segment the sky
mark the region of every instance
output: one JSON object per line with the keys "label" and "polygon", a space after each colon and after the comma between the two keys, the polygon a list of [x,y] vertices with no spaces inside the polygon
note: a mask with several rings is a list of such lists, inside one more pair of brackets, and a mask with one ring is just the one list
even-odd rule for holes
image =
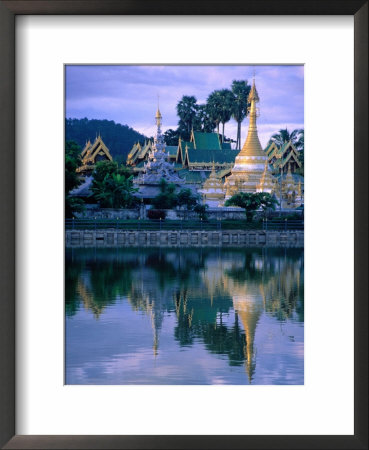
{"label": "sky", "polygon": [[[67,65],[66,70],[66,118],[106,119],[127,125],[147,136],[153,136],[156,130],[154,118],[159,98],[160,108],[163,118],[163,131],[176,128],[178,123],[176,112],[176,105],[183,95],[194,95],[199,104],[204,103],[212,91],[230,87],[233,80],[248,80],[250,85],[255,71],[255,82],[260,97],[258,127],[260,141],[264,147],[272,134],[286,127],[290,132],[295,129],[304,127],[304,67],[300,65],[281,66],[273,65],[235,65],[212,66],[198,65],[161,65],[144,66],[140,65]],[[232,119],[225,126],[225,136],[236,139],[237,123]],[[246,138],[248,125],[248,118],[242,124],[242,144]]]}

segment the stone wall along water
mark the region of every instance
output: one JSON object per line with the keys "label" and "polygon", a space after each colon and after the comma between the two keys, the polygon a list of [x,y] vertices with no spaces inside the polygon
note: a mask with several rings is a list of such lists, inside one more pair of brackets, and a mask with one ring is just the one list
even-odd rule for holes
{"label": "stone wall along water", "polygon": [[160,246],[167,247],[215,246],[230,247],[240,246],[251,247],[260,246],[283,247],[304,247],[304,232],[297,230],[286,231],[238,230],[205,231],[183,230],[163,230],[159,231],[145,230],[139,230],[131,231],[110,229],[112,230],[66,230],[66,247],[87,247],[91,246],[116,247],[144,247],[149,246],[156,247]]}

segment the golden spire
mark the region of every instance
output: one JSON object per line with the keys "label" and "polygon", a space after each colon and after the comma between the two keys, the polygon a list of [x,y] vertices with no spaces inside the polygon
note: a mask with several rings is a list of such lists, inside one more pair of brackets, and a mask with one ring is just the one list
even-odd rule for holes
{"label": "golden spire", "polygon": [[247,138],[245,143],[239,155],[240,156],[266,156],[261,146],[258,136],[257,130],[256,119],[258,114],[257,110],[256,105],[259,101],[259,96],[255,84],[255,80],[253,80],[252,87],[248,97],[248,101],[251,105],[249,111],[249,126]]}
{"label": "golden spire", "polygon": [[158,105],[155,117],[157,126],[160,126],[161,125],[161,121],[162,117],[159,107],[159,94],[158,96]]}
{"label": "golden spire", "polygon": [[264,171],[260,180],[260,182],[258,186],[257,187],[257,191],[265,192],[269,192],[272,193],[275,189],[273,176],[271,174],[269,170],[268,164],[268,160],[266,160],[265,163]]}

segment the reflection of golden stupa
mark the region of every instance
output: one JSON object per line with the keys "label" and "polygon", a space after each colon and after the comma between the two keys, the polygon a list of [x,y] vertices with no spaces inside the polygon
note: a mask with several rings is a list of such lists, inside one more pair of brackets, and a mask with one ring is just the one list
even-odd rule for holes
{"label": "reflection of golden stupa", "polygon": [[247,286],[243,286],[243,288],[235,292],[233,296],[233,306],[241,321],[246,334],[245,361],[246,370],[250,385],[252,381],[256,366],[256,362],[255,360],[256,354],[254,346],[255,333],[258,322],[264,308],[264,301],[262,293],[259,286],[250,284]]}
{"label": "reflection of golden stupa", "polygon": [[254,81],[248,99],[250,104],[249,117],[250,120],[247,138],[243,147],[235,160],[235,164],[230,175],[226,180],[224,186],[226,190],[226,199],[238,192],[242,192],[255,193],[260,185],[261,179],[265,170],[270,171],[269,167],[264,165],[269,159],[263,150],[260,143],[257,130],[256,119],[258,115],[258,110],[255,104],[259,102],[259,96]]}
{"label": "reflection of golden stupa", "polygon": [[77,292],[81,298],[84,306],[86,310],[91,310],[95,318],[98,319],[100,315],[106,307],[103,305],[98,304],[95,299],[93,294],[90,289],[88,289],[82,279],[79,279],[77,283]]}

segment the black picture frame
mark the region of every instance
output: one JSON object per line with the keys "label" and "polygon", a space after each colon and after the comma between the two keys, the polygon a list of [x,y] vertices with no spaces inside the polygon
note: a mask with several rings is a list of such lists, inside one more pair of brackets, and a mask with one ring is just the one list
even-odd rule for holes
{"label": "black picture frame", "polygon": [[[120,449],[276,449],[368,449],[368,237],[368,0],[233,0],[224,1],[212,0],[177,2],[169,0],[12,0],[0,0],[0,127],[1,145],[0,182],[0,367],[0,445],[7,449],[95,449],[99,448]],[[354,424],[354,436],[252,436],[246,435],[228,436],[15,436],[15,295],[16,291],[15,258],[16,243],[15,238],[15,169],[16,165],[15,142],[15,17],[20,14],[139,14],[148,14],[261,15],[354,15],[354,71],[354,109],[355,121],[354,138],[355,190],[354,211],[354,284],[355,329],[354,398],[355,403]]]}

